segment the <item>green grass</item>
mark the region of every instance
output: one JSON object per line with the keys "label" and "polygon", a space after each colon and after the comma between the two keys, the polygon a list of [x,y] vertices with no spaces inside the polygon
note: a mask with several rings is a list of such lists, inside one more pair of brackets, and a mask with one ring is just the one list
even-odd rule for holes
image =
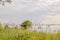
{"label": "green grass", "polygon": [[[38,35],[39,37],[42,36],[43,33],[39,33],[39,32],[33,32],[33,31],[25,30],[25,29],[12,29],[12,28],[11,29],[4,29],[4,30],[0,31],[0,40],[34,40],[34,39],[40,39],[40,38],[38,38]],[[39,36],[39,34],[41,35]],[[36,35],[37,34],[37,35]],[[37,38],[36,38],[37,37]],[[42,37],[41,37],[42,38]]]}
{"label": "green grass", "polygon": [[5,27],[6,28],[3,28],[1,22],[0,24],[0,40],[60,40],[60,32],[56,33],[48,33],[42,32],[32,31],[27,29],[21,28],[16,28],[18,27],[14,28],[15,27],[9,28],[7,24]]}
{"label": "green grass", "polygon": [[41,32],[33,31],[28,30],[23,28],[18,28],[20,29],[16,28],[12,28],[14,27],[10,28],[7,27],[3,29],[1,23],[0,25],[0,40],[60,40],[60,33],[54,34]]}
{"label": "green grass", "polygon": [[54,34],[49,33],[47,34],[43,32],[29,31],[31,30],[24,29],[12,28],[8,28],[6,29],[2,29],[4,30],[0,31],[0,40],[60,40],[60,33]]}

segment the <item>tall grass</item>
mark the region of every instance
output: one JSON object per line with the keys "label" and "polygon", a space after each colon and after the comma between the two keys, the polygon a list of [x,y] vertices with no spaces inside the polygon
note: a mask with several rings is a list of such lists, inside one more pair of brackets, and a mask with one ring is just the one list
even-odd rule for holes
{"label": "tall grass", "polygon": [[27,29],[18,28],[20,29],[16,28],[5,28],[3,29],[0,25],[0,30],[1,28],[0,33],[0,40],[60,40],[60,32],[56,33],[57,34],[47,33],[43,32],[31,31]]}

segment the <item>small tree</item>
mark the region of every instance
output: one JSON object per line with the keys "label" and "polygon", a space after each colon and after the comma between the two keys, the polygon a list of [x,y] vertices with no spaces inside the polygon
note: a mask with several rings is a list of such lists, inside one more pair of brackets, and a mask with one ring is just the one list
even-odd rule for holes
{"label": "small tree", "polygon": [[7,23],[5,26],[5,30],[7,28],[9,28]]}
{"label": "small tree", "polygon": [[27,27],[31,27],[32,26],[32,22],[28,20],[25,20],[25,21],[21,23],[21,27],[24,27],[24,29],[27,29]]}

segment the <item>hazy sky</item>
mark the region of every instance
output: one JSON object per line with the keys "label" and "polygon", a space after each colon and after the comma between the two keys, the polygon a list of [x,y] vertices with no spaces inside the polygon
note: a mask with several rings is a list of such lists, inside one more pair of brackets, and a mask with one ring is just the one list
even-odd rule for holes
{"label": "hazy sky", "polygon": [[[57,21],[57,20],[54,19],[58,19],[58,22],[57,22],[58,24],[60,17],[60,0],[12,0],[14,1],[10,4],[9,5],[7,2],[5,6],[0,5],[0,21],[5,22],[9,22],[7,21],[11,22],[15,22],[18,23],[22,21],[27,19],[31,20],[35,22],[38,22],[47,23],[45,22],[50,23],[55,23],[53,22],[57,23],[55,21]],[[51,21],[50,22],[50,20],[51,20]]]}

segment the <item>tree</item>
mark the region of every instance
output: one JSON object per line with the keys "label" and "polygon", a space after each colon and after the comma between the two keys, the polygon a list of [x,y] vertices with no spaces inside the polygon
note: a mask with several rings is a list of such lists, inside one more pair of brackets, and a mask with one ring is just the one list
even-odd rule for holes
{"label": "tree", "polygon": [[7,23],[5,26],[5,30],[7,28],[9,28]]}
{"label": "tree", "polygon": [[11,0],[0,0],[0,4],[5,5],[5,3],[9,3],[9,4],[13,1]]}
{"label": "tree", "polygon": [[32,22],[28,20],[25,20],[25,21],[21,23],[21,27],[24,27],[24,29],[27,29],[27,27],[31,27],[32,26]]}

